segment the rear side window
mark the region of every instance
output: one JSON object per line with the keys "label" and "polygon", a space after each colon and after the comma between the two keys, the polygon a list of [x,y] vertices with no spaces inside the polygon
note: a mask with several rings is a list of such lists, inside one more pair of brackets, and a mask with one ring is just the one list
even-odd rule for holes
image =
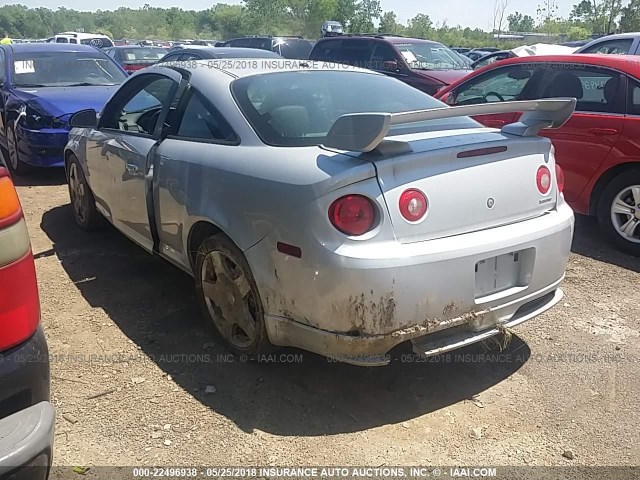
{"label": "rear side window", "polygon": [[338,61],[363,68],[367,68],[369,62],[371,58],[373,50],[373,42],[366,40],[354,40],[350,41],[343,41],[342,49],[339,56]]}
{"label": "rear side window", "polygon": [[514,65],[495,69],[478,76],[470,80],[462,85],[456,90],[454,103],[457,105],[463,105],[489,103],[502,101],[525,100],[525,89],[534,76],[534,73],[541,67],[527,63],[526,65]]}
{"label": "rear side window", "polygon": [[330,40],[328,41],[322,41],[318,42],[312,51],[310,58],[312,60],[324,61],[329,62],[337,62],[339,61],[341,46],[342,48],[342,40]]}
{"label": "rear side window", "polygon": [[627,113],[631,115],[640,115],[640,83],[633,79],[628,79],[629,90],[628,93]]}
{"label": "rear side window", "polygon": [[550,65],[544,81],[541,98],[570,97],[577,99],[576,111],[588,112],[617,113],[624,113],[624,96],[622,76],[617,72],[605,68],[592,66],[563,64],[561,65]]}
{"label": "rear side window", "polygon": [[581,53],[613,54],[628,54],[634,39],[619,39],[617,40],[613,40],[601,42],[585,49],[580,52]]}
{"label": "rear side window", "polygon": [[240,39],[235,39],[230,41],[225,44],[225,46],[232,47],[238,47],[251,48],[251,43],[250,39],[246,38],[242,38]]}
{"label": "rear side window", "polygon": [[308,59],[313,46],[308,40],[292,39],[288,39],[286,40],[281,40],[277,41],[274,47],[275,51],[285,58],[292,59]]}
{"label": "rear side window", "polygon": [[272,48],[272,41],[271,39],[259,38],[252,38],[249,46],[252,48],[256,48],[264,50],[271,50]]}
{"label": "rear side window", "polygon": [[[442,103],[430,96],[398,80],[383,75],[342,70],[325,71],[291,71],[249,76],[235,80],[232,84],[232,92],[242,112],[265,143],[277,146],[309,146],[321,144],[335,121],[344,114],[371,112],[387,112],[391,113],[443,107]],[[478,123],[466,117],[432,120],[393,128],[394,133],[405,133],[479,127]]]}
{"label": "rear side window", "polygon": [[195,139],[223,143],[235,143],[237,138],[234,132],[230,126],[213,106],[209,104],[200,93],[192,89],[191,93],[177,132],[177,136],[189,139]]}

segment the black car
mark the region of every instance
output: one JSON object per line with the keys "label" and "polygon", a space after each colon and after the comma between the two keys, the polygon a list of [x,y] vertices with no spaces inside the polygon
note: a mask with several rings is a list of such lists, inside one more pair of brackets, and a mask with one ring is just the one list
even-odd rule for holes
{"label": "black car", "polygon": [[252,36],[237,38],[225,41],[221,46],[226,47],[232,47],[251,48],[272,51],[287,59],[300,59],[304,60],[309,59],[309,56],[314,46],[313,42],[298,36],[280,36],[276,37],[268,36]]}
{"label": "black car", "polygon": [[157,63],[210,59],[235,58],[283,58],[274,52],[264,50],[249,48],[208,47],[190,46],[169,53],[160,59]]}
{"label": "black car", "polygon": [[40,323],[40,310],[35,267],[26,225],[19,202],[2,154],[0,154],[0,197],[3,203],[0,213],[0,283],[2,291],[0,298],[0,480],[43,480],[47,478],[52,459],[55,416],[53,407],[50,401],[50,376],[48,351],[44,333]]}
{"label": "black car", "polygon": [[115,60],[126,72],[130,74],[136,71],[151,65],[155,63],[167,54],[167,50],[160,47],[135,45],[137,46],[125,45],[127,46],[116,46],[104,49],[105,53]]}

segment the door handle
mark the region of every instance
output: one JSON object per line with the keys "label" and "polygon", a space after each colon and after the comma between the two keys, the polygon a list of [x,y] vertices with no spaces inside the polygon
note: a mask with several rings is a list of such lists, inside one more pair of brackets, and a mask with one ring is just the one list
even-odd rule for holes
{"label": "door handle", "polygon": [[604,136],[605,135],[616,135],[618,132],[618,130],[614,128],[609,128],[593,127],[595,128],[590,128],[586,131],[591,134]]}
{"label": "door handle", "polygon": [[502,120],[486,120],[485,123],[488,127],[500,128],[506,124],[506,121]]}
{"label": "door handle", "polygon": [[139,168],[134,164],[125,164],[125,169],[131,174],[136,174],[139,172]]}

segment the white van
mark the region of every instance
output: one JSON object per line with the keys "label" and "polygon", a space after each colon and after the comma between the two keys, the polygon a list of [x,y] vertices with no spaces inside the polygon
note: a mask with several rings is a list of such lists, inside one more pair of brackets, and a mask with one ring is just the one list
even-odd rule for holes
{"label": "white van", "polygon": [[50,43],[62,43],[81,44],[90,45],[99,48],[106,48],[114,45],[112,39],[106,35],[100,34],[73,32],[63,32],[56,35],[50,39]]}

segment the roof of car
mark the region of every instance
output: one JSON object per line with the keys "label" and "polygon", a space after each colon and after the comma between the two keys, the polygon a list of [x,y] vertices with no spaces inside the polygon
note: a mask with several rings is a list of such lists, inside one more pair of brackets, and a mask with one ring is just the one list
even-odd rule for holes
{"label": "roof of car", "polygon": [[150,48],[154,48],[166,50],[162,47],[161,47],[154,45],[115,45],[111,47],[106,47],[109,49],[113,49],[117,50],[122,49],[134,49],[143,48],[147,49]]}
{"label": "roof of car", "polygon": [[[376,75],[383,75],[370,70],[327,62],[316,63],[304,60],[270,59],[263,63],[258,62],[258,66],[250,65],[246,65],[246,68],[225,68],[228,66],[238,65],[239,66],[243,65],[242,58],[238,58],[239,62],[234,62],[235,59],[231,58],[219,66],[205,60],[190,61],[180,68],[192,71],[192,78],[201,77],[205,77],[212,74],[212,72],[221,72],[235,78],[254,76],[272,73],[298,71],[348,71],[359,72]],[[154,68],[162,68],[162,64],[160,63]],[[176,68],[171,66],[166,67],[167,68]],[[237,47],[232,50],[238,50]],[[209,68],[202,68],[204,66]]]}
{"label": "roof of car", "polygon": [[393,35],[377,34],[347,34],[330,37],[325,37],[318,40],[318,43],[323,42],[350,39],[368,39],[373,38],[386,40],[393,44],[414,43],[424,43],[438,45],[441,43],[430,40],[417,38],[416,38]]}
{"label": "roof of car", "polygon": [[503,60],[491,64],[476,71],[479,72],[493,68],[510,64],[523,63],[559,62],[562,63],[585,64],[612,68],[625,71],[626,72],[640,77],[640,62],[638,62],[638,56],[630,55],[580,54],[566,54],[564,55],[543,55],[537,56],[517,57]]}
{"label": "roof of car", "polygon": [[61,43],[17,43],[5,45],[17,53],[55,52],[85,52],[89,51],[93,52],[99,49],[89,45]]}
{"label": "roof of car", "polygon": [[271,51],[254,48],[236,47],[224,47],[202,46],[189,46],[169,53],[173,53],[171,54],[179,52],[181,54],[193,52],[207,52],[217,56],[228,58],[234,58],[235,55],[238,58],[281,58],[278,54]]}

